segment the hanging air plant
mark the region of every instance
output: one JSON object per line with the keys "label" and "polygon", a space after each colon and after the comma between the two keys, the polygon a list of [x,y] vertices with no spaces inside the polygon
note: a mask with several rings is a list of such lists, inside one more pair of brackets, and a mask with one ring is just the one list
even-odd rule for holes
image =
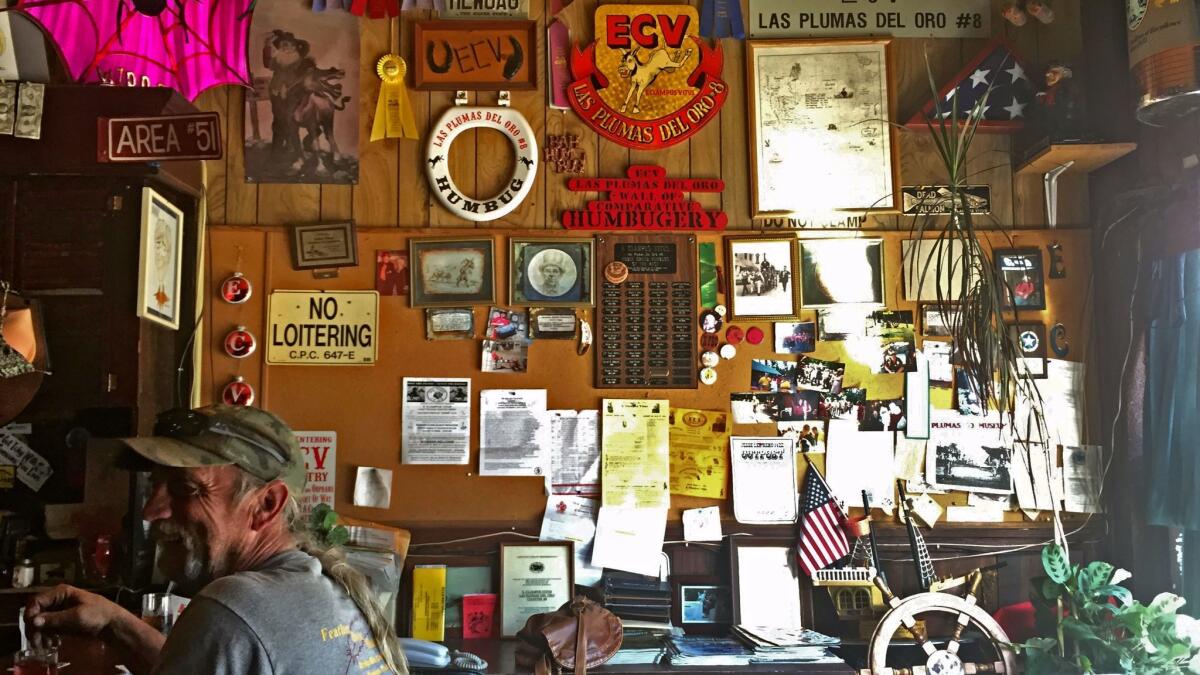
{"label": "hanging air plant", "polygon": [[994,263],[969,202],[968,154],[987,104],[991,88],[981,96],[963,119],[952,100],[949,110],[944,110],[928,61],[927,70],[937,116],[926,124],[945,171],[951,197],[948,216],[919,215],[911,229],[915,239],[925,240],[922,248],[913,247],[920,260],[912,264],[919,288],[925,288],[926,275],[931,275],[936,293],[936,308],[959,352],[959,369],[975,387],[980,402],[1000,412],[1003,420],[1011,421],[1018,440],[1036,441],[1046,438],[1040,393],[1024,364],[1021,351],[1008,327],[1016,321],[1015,309],[1012,323],[1005,320],[1005,310],[1012,307],[1012,291]]}

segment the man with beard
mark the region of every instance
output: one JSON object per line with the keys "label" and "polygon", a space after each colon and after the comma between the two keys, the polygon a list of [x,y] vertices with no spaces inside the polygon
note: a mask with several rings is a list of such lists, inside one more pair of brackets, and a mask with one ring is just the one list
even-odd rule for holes
{"label": "man with beard", "polygon": [[347,564],[340,550],[323,548],[307,533],[297,500],[307,476],[303,454],[291,430],[276,415],[254,408],[217,405],[194,410],[175,409],[159,415],[154,437],[124,439],[141,462],[152,461],[153,488],[142,514],[159,546],[159,565],[164,574],[192,599],[167,638],[123,608],[103,597],[64,585],[33,597],[25,609],[30,638],[38,641],[43,633],[79,633],[100,637],[122,654],[135,673],[243,675],[334,673],[407,674],[407,668],[387,618],[372,597],[365,578]]}

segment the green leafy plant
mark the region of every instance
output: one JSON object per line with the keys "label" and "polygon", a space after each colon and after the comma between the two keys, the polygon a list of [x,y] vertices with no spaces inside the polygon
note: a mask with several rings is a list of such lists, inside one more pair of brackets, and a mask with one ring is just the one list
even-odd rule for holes
{"label": "green leafy plant", "polygon": [[1037,637],[1015,647],[1024,655],[1026,675],[1083,675],[1093,673],[1125,673],[1141,675],[1200,673],[1200,621],[1176,612],[1185,603],[1184,599],[1169,593],[1160,594],[1148,606],[1134,600],[1130,590],[1120,585],[1132,575],[1104,561],[1095,561],[1083,566],[1071,564],[1061,546],[1051,544],[1042,550],[1042,559],[1045,576],[1033,580],[1039,632],[1053,637]]}
{"label": "green leafy plant", "polygon": [[321,503],[315,506],[310,516],[309,525],[310,529],[321,545],[326,548],[331,548],[345,545],[349,539],[349,532],[345,527],[338,524],[338,515],[329,505]]}

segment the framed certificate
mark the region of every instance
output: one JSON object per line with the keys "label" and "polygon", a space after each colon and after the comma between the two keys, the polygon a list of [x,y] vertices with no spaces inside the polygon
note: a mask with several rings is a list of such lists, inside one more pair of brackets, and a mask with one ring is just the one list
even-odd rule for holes
{"label": "framed certificate", "polygon": [[500,606],[502,637],[514,637],[530,616],[540,613],[553,612],[572,599],[574,588],[574,546],[572,542],[532,542],[528,543],[502,543],[500,551]]}
{"label": "framed certificate", "polygon": [[292,256],[293,268],[298,270],[354,266],[358,266],[358,254],[355,224],[350,221],[345,222],[299,225],[291,227],[290,251]]}

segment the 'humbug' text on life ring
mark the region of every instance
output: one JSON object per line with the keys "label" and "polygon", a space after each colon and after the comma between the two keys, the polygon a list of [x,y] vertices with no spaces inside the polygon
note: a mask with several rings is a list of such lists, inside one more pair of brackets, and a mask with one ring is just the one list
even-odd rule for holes
{"label": "'humbug' text on life ring", "polygon": [[[445,207],[461,217],[474,221],[487,221],[501,218],[515,209],[531,190],[536,174],[538,155],[537,142],[527,121],[519,112],[505,107],[459,107],[451,108],[441,116],[434,128],[427,146],[426,170],[433,192]],[[462,131],[476,128],[486,128],[500,131],[512,144],[516,157],[512,174],[500,193],[488,199],[477,200],[463,194],[455,184],[450,175],[448,161],[450,146]]]}

